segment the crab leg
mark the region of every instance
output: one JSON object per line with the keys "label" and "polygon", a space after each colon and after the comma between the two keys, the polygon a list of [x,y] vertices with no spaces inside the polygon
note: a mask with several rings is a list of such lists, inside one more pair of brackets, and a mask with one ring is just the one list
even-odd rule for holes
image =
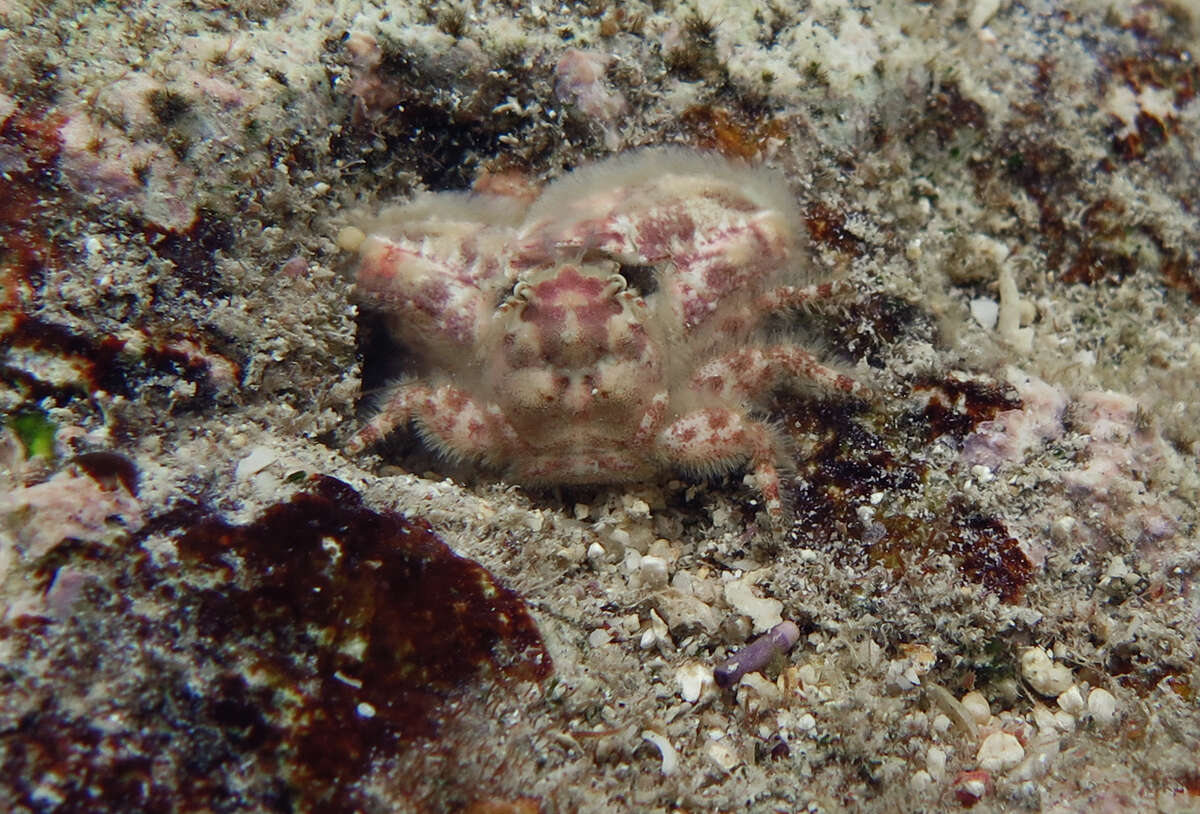
{"label": "crab leg", "polygon": [[443,453],[454,457],[475,458],[486,457],[517,443],[517,434],[497,410],[487,408],[463,390],[450,385],[434,387],[416,382],[402,384],[396,388],[377,415],[350,438],[345,447],[350,454],[357,454],[411,420],[416,421],[423,435]]}
{"label": "crab leg", "polygon": [[780,457],[779,441],[768,426],[733,410],[722,408],[706,408],[683,415],[663,430],[659,437],[659,447],[673,464],[704,474],[709,474],[733,467],[739,462],[748,460],[755,486],[763,498],[774,523],[784,516],[777,462]]}
{"label": "crab leg", "polygon": [[801,307],[813,301],[827,299],[847,295],[855,290],[846,280],[833,280],[807,286],[796,286],[786,285],[777,287],[766,292],[755,300],[756,310],[760,313],[772,312],[789,308]]}
{"label": "crab leg", "polygon": [[766,392],[786,378],[808,380],[828,390],[859,396],[866,395],[867,389],[853,379],[820,363],[814,355],[796,346],[776,345],[775,346],[743,348],[718,358],[703,365],[692,380],[695,389],[707,391],[725,398],[741,398],[752,397]]}

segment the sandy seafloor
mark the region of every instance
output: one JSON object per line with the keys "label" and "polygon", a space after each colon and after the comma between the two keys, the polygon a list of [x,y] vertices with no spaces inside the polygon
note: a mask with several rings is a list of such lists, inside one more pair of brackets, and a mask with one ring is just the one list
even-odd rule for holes
{"label": "sandy seafloor", "polygon": [[[0,805],[5,812],[268,811],[1200,811],[1197,548],[1200,436],[1200,12],[1183,2],[677,3],[308,3],[294,0],[158,3],[0,3],[0,333],[4,355],[0,394]],[[855,293],[772,328],[801,335],[873,390],[860,401],[781,391],[757,407],[796,442],[788,489],[794,528],[772,537],[741,474],[622,487],[527,491],[426,455],[409,434],[354,459],[341,446],[370,411],[363,398],[413,363],[356,304],[353,257],[336,244],[343,227],[421,190],[467,189],[478,177],[512,171],[541,182],[624,149],[667,142],[776,166],[806,215],[800,264],[849,281]],[[712,686],[712,667],[781,618],[800,626],[798,646],[727,690]]]}

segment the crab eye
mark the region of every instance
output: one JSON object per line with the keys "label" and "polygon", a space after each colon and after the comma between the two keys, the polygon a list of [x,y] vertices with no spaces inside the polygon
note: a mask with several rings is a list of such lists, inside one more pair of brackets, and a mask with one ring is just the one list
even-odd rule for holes
{"label": "crab eye", "polygon": [[626,288],[635,290],[641,296],[645,297],[655,292],[658,287],[658,280],[655,267],[650,265],[641,265],[621,264],[616,272],[625,280]]}
{"label": "crab eye", "polygon": [[520,302],[525,301],[529,290],[529,285],[523,281],[514,279],[513,283],[506,288],[501,290],[496,300],[496,307],[507,308],[513,307]]}

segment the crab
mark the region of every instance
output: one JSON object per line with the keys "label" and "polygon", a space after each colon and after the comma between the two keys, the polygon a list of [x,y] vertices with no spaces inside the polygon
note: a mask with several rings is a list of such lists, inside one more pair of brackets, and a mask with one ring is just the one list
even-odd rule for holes
{"label": "crab", "polygon": [[804,218],[782,180],[772,173],[682,149],[652,148],[606,160],[568,174],[534,196],[519,184],[487,183],[471,193],[432,193],[382,215],[357,233],[357,289],[364,305],[385,313],[389,329],[420,363],[420,374],[396,384],[373,417],[345,446],[354,455],[410,422],[428,445],[450,458],[471,461],[499,473],[505,481],[531,486],[647,482],[674,471],[707,477],[745,466],[773,522],[786,516],[780,480],[789,459],[784,437],[758,411],[764,396],[780,385],[813,385],[827,392],[861,397],[866,390],[858,381],[822,363],[814,352],[794,342],[766,342],[761,329],[765,316],[833,295],[839,285],[815,279],[804,254]]}

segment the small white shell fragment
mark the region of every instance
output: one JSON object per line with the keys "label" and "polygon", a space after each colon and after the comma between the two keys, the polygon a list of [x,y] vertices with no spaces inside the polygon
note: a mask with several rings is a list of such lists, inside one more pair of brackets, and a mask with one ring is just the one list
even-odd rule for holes
{"label": "small white shell fragment", "polygon": [[671,776],[677,771],[679,763],[678,754],[667,738],[659,733],[650,730],[646,730],[641,733],[642,738],[657,747],[661,755],[662,760],[661,773],[665,776]]}
{"label": "small white shell fragment", "polygon": [[1135,580],[1137,575],[1129,568],[1122,556],[1114,556],[1109,562],[1105,573],[1102,577],[1099,584],[1103,587],[1115,582],[1119,584],[1125,582]]}
{"label": "small white shell fragment", "polygon": [[1065,666],[1052,661],[1044,649],[1037,647],[1030,647],[1023,652],[1021,658],[1022,675],[1032,688],[1042,696],[1055,697],[1067,691],[1073,684],[1071,670]]}
{"label": "small white shell fragment", "polygon": [[962,698],[961,703],[971,717],[979,724],[986,724],[991,716],[990,707],[986,698],[978,691],[967,692]]}
{"label": "small white shell fragment", "polygon": [[936,662],[936,655],[932,649],[926,645],[918,643],[901,645],[900,649],[912,664],[918,675],[924,675],[931,669]]}
{"label": "small white shell fragment", "polygon": [[616,547],[618,551],[623,552],[629,545],[631,541],[630,533],[625,528],[614,528],[609,534],[609,539]]}
{"label": "small white shell fragment", "polygon": [[1087,700],[1088,712],[1097,723],[1104,725],[1111,723],[1116,718],[1116,699],[1110,692],[1102,688],[1094,688],[1089,694]]}
{"label": "small white shell fragment", "polygon": [[[738,686],[737,693],[738,701],[749,708],[753,705],[760,709],[778,706],[781,700],[781,694],[776,684],[763,677],[760,673],[752,672],[742,676]],[[754,703],[757,701],[762,704]]]}
{"label": "small white shell fragment", "polygon": [[1058,728],[1065,732],[1069,732],[1074,729],[1076,721],[1074,716],[1069,713],[1062,711],[1058,711],[1054,716]]}
{"label": "small white shell fragment", "polygon": [[596,562],[602,561],[606,553],[605,548],[598,542],[592,542],[587,549],[587,557],[589,561]]}
{"label": "small white shell fragment", "polygon": [[649,618],[651,629],[659,641],[669,641],[669,631],[666,623],[655,610],[651,610],[649,614]]}
{"label": "small white shell fragment", "polygon": [[990,772],[1004,772],[1019,765],[1024,758],[1024,748],[1016,737],[1006,732],[998,731],[991,734],[985,738],[978,751],[977,760],[980,768]]}
{"label": "small white shell fragment", "polygon": [[993,481],[995,477],[991,469],[986,466],[977,464],[971,467],[971,475],[979,484],[985,484]]}
{"label": "small white shell fragment", "polygon": [[1034,738],[1026,747],[1026,756],[1022,763],[1008,774],[1009,779],[1019,782],[1029,781],[1044,776],[1050,769],[1054,759],[1060,751],[1060,743],[1057,735],[1043,734]]}
{"label": "small white shell fragment", "polygon": [[640,570],[641,564],[641,553],[633,549],[626,549],[623,564],[625,572],[632,575]]}
{"label": "small white shell fragment", "polygon": [[641,628],[641,621],[638,614],[632,613],[621,616],[617,621],[621,630],[622,636],[626,638],[631,637],[640,632]]}
{"label": "small white shell fragment", "polygon": [[910,777],[909,784],[912,789],[920,791],[928,788],[933,785],[933,779],[928,771],[922,769],[917,771]]}
{"label": "small white shell fragment", "polygon": [[645,556],[641,558],[640,569],[641,582],[644,587],[655,589],[665,587],[668,583],[668,564],[665,559],[655,556]]}
{"label": "small white shell fragment", "polygon": [[1001,4],[1000,0],[976,0],[968,14],[968,26],[973,30],[978,30],[985,26],[997,12]]}
{"label": "small white shell fragment", "polygon": [[676,680],[680,688],[680,696],[688,703],[696,703],[708,689],[714,685],[712,667],[696,662],[691,662],[680,667],[676,672]]}
{"label": "small white shell fragment", "polygon": [[947,754],[941,747],[933,746],[928,749],[926,755],[926,769],[933,778],[939,781],[945,778],[947,761]]}
{"label": "small white shell fragment", "polygon": [[755,596],[748,575],[739,579],[727,582],[724,587],[725,599],[733,609],[751,619],[755,633],[761,633],[781,623],[782,602],[772,598],[762,598]]}
{"label": "small white shell fragment", "polygon": [[682,626],[700,625],[709,633],[715,632],[719,625],[715,609],[712,606],[696,597],[671,588],[659,594],[658,610],[662,611],[669,629],[677,630]]}
{"label": "small white shell fragment", "polygon": [[818,687],[822,682],[816,666],[811,663],[804,663],[798,668],[796,673],[797,677],[800,681],[802,688],[806,690],[812,688]]}
{"label": "small white shell fragment", "polygon": [[632,501],[627,508],[627,512],[632,516],[643,518],[648,518],[650,515],[650,507],[647,502],[639,498]]}
{"label": "small white shell fragment", "polygon": [[1071,715],[1076,715],[1084,709],[1085,703],[1081,693],[1077,686],[1073,685],[1057,697],[1057,703],[1062,711]]}
{"label": "small white shell fragment", "polygon": [[921,677],[928,673],[936,661],[936,655],[928,646],[921,644],[901,645],[904,656],[890,661],[887,668],[887,680],[889,684],[901,690],[909,690],[913,689],[921,684]]}
{"label": "small white shell fragment", "polygon": [[585,559],[587,552],[582,544],[568,545],[556,550],[555,555],[565,561],[572,564],[579,564]]}
{"label": "small white shell fragment", "polygon": [[588,637],[588,642],[590,646],[594,648],[604,646],[612,641],[612,635],[606,628],[595,628]]}
{"label": "small white shell fragment", "polygon": [[1032,713],[1035,725],[1043,732],[1050,733],[1055,733],[1058,728],[1058,723],[1054,713],[1044,706],[1036,703]]}
{"label": "small white shell fragment", "polygon": [[994,329],[997,323],[999,312],[999,304],[994,300],[987,297],[972,299],[970,303],[970,314],[980,326],[988,330]]}
{"label": "small white shell fragment", "polygon": [[264,446],[257,446],[245,457],[240,460],[235,469],[235,479],[242,480],[261,471],[276,461],[279,455],[276,451]]}
{"label": "small white shell fragment", "polygon": [[960,792],[963,797],[977,801],[987,794],[987,781],[982,777],[969,776],[960,783],[955,784],[956,792]]}
{"label": "small white shell fragment", "polygon": [[706,753],[710,760],[717,766],[726,772],[730,772],[742,762],[738,757],[735,751],[725,743],[715,741],[709,743],[706,747]]}

